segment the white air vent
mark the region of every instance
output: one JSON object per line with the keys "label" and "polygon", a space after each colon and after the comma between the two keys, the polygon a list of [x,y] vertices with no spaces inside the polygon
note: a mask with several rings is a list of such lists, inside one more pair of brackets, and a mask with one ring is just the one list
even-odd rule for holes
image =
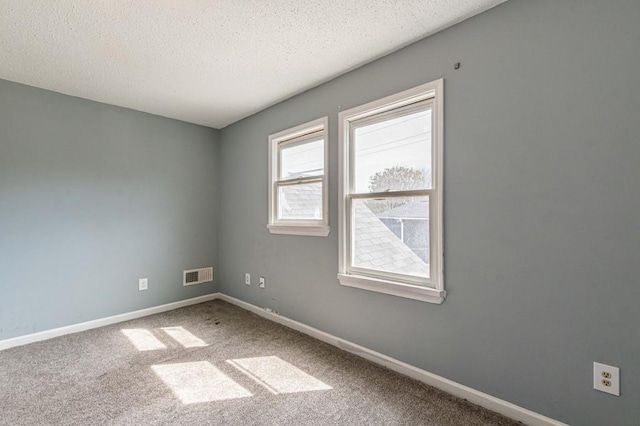
{"label": "white air vent", "polygon": [[213,267],[203,268],[199,269],[187,270],[183,271],[183,286],[187,286],[197,284],[213,281]]}

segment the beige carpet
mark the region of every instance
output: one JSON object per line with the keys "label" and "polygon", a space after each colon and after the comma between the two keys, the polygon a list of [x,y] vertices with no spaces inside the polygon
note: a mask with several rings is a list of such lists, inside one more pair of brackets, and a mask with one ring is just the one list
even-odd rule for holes
{"label": "beige carpet", "polygon": [[514,425],[518,423],[441,392],[302,334],[276,324],[224,302],[218,300],[165,313],[16,348],[0,351],[0,423],[4,425],[170,425],[174,424],[195,425]]}

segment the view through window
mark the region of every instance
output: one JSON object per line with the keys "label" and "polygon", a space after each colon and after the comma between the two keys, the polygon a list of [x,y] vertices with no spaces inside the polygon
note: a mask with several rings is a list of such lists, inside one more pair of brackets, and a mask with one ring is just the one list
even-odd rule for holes
{"label": "view through window", "polygon": [[[431,186],[431,104],[425,103],[417,107],[413,106],[407,110],[394,111],[388,116],[376,117],[380,120],[371,122],[365,119],[362,124],[353,122],[353,139],[354,147],[353,170],[355,188],[352,206],[353,224],[353,238],[352,263],[354,267],[429,278],[429,190]],[[380,223],[386,227],[387,233],[381,228]]]}

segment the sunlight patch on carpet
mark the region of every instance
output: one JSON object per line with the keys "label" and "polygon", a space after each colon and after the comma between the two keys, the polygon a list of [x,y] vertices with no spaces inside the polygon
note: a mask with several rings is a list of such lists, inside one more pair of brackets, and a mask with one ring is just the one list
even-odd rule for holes
{"label": "sunlight patch on carpet", "polygon": [[144,329],[122,329],[121,331],[129,340],[136,348],[139,351],[149,351],[162,349],[166,349],[166,345],[164,344],[148,330]]}
{"label": "sunlight patch on carpet", "polygon": [[178,326],[172,327],[162,327],[161,330],[163,331],[173,339],[179,343],[186,348],[199,347],[204,347],[208,346],[208,344],[194,335],[190,332],[182,327]]}
{"label": "sunlight patch on carpet", "polygon": [[248,397],[252,396],[251,393],[209,362],[204,361],[173,364],[152,365],[152,369],[180,400],[184,404],[202,403]]}
{"label": "sunlight patch on carpet", "polygon": [[329,390],[333,388],[291,364],[276,356],[261,357],[229,360],[225,361],[233,366],[253,380],[261,385],[274,394],[281,394],[314,391],[325,390]]}

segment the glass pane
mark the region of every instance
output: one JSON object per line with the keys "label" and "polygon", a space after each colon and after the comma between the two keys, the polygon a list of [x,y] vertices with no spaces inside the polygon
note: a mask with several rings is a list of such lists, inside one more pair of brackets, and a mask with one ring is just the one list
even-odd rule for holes
{"label": "glass pane", "polygon": [[429,199],[425,197],[374,199],[376,200],[353,200],[352,266],[379,271],[429,278],[430,274],[429,263]]}
{"label": "glass pane", "polygon": [[355,191],[359,193],[423,189],[431,189],[432,110],[431,109],[412,113],[373,124],[357,127],[354,132],[355,154],[354,165]]}
{"label": "glass pane", "polygon": [[324,175],[324,140],[321,139],[298,145],[289,146],[285,145],[280,149],[280,179],[283,180],[301,177]]}
{"label": "glass pane", "polygon": [[282,186],[278,188],[278,219],[291,220],[322,220],[322,182],[313,183],[292,185]]}

